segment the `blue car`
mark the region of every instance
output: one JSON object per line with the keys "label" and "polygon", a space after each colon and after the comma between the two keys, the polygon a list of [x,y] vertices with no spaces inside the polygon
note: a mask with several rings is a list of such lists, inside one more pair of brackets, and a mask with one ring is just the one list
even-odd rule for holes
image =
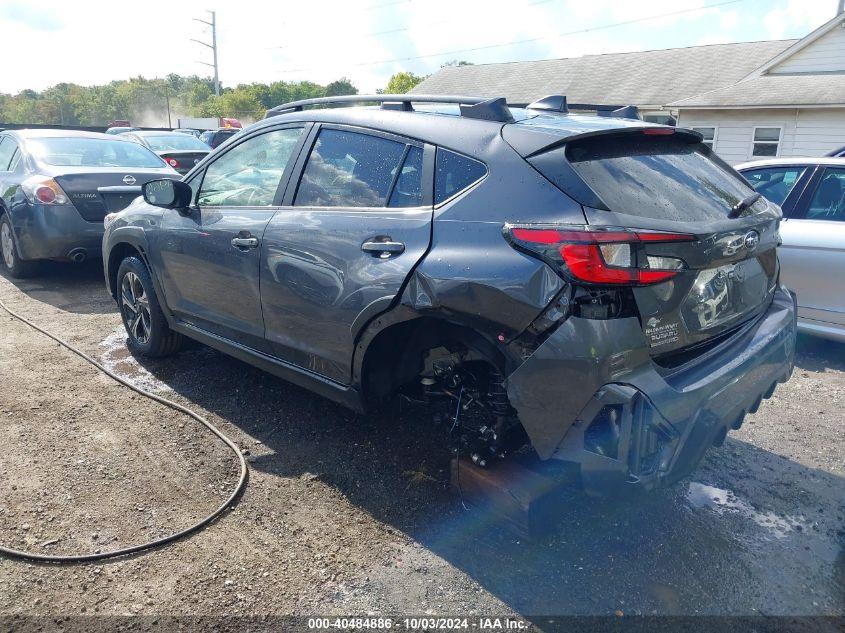
{"label": "blue car", "polygon": [[107,213],[121,210],[140,194],[143,183],[160,178],[178,178],[178,174],[151,150],[128,140],[97,133],[60,130],[8,130],[0,133],[0,249],[3,265],[12,277],[22,278],[36,274],[40,260],[65,260],[80,262],[90,257],[99,258],[103,233],[103,219]]}

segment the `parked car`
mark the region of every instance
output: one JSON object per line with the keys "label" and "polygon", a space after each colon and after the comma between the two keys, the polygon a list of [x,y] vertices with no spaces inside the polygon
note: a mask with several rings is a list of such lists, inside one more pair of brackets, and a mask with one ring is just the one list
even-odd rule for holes
{"label": "parked car", "polygon": [[783,245],[780,250],[783,282],[798,294],[798,326],[801,331],[845,342],[845,158],[781,158],[741,164],[737,168],[757,191],[782,207],[785,216],[780,229]]}
{"label": "parked car", "polygon": [[151,180],[179,176],[153,152],[128,140],[106,134],[60,130],[8,130],[0,134],[0,247],[4,267],[14,277],[31,276],[37,272],[39,261],[47,259],[79,261],[100,256],[104,217],[107,212],[121,210],[141,193],[141,185]]}
{"label": "parked car", "polygon": [[140,128],[129,126],[114,126],[106,129],[105,133],[109,135],[118,135],[123,133],[128,132],[138,131]]}
{"label": "parked car", "polygon": [[637,121],[567,114],[562,97],[545,99],[526,108],[508,108],[503,99],[378,94],[365,99],[384,106],[314,109],[305,106],[349,104],[351,97],[323,98],[279,106],[177,182],[161,179],[144,185],[144,199],[108,218],[103,254],[107,286],[120,308],[131,348],[144,356],[163,356],[177,351],[186,338],[193,338],[360,411],[374,408],[396,397],[433,408],[445,427],[443,439],[479,464],[493,465],[494,457],[529,443],[540,457],[576,465],[589,492],[666,484],[692,471],[709,445],[718,445],[792,373],[795,333],[793,296],[779,283],[776,248],[780,209],[757,194],[739,174],[714,155],[696,132]]}
{"label": "parked car", "polygon": [[185,174],[201,161],[210,151],[209,147],[198,139],[189,135],[174,132],[158,131],[137,131],[135,132],[128,132],[121,135],[147,147],[156,153],[171,167],[181,174]]}
{"label": "parked car", "polygon": [[216,130],[208,130],[201,133],[199,138],[211,148],[215,149],[224,142],[242,131],[240,128],[221,128]]}
{"label": "parked car", "polygon": [[187,134],[196,137],[194,138],[199,138],[202,132],[202,131],[198,129],[186,128],[177,128],[172,130],[174,132],[183,134]]}

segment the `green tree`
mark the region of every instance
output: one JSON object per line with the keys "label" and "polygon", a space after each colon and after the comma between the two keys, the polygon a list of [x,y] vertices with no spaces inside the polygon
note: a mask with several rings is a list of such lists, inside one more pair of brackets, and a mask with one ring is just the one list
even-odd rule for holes
{"label": "green tree", "polygon": [[425,77],[418,76],[410,72],[402,71],[391,76],[384,91],[386,94],[404,94],[420,83]]}
{"label": "green tree", "polygon": [[358,94],[358,90],[347,77],[342,78],[327,84],[325,91],[325,96],[353,95]]}

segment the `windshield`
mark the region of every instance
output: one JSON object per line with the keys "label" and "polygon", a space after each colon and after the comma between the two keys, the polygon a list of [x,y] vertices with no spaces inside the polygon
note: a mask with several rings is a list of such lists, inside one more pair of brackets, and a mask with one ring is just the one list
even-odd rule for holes
{"label": "windshield", "polygon": [[571,143],[565,153],[572,166],[585,182],[613,212],[643,217],[683,221],[694,221],[726,219],[729,209],[754,192],[745,181],[701,143],[691,143],[684,140],[637,135],[598,138]]}
{"label": "windshield", "polygon": [[153,136],[147,135],[143,137],[153,151],[160,152],[176,150],[174,151],[208,151],[208,146],[197,138],[189,134],[183,133],[175,133],[171,134],[159,135]]}
{"label": "windshield", "polygon": [[148,149],[131,141],[78,137],[47,137],[30,139],[27,144],[33,154],[41,161],[47,164],[57,166],[109,167],[159,168],[164,166],[162,160]]}

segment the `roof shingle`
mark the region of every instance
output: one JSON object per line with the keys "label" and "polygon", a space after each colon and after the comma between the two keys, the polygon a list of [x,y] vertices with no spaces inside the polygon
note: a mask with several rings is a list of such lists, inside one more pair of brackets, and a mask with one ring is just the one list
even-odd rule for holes
{"label": "roof shingle", "polygon": [[732,85],[793,44],[796,40],[769,41],[701,46],[686,48],[587,56],[561,59],[444,67],[416,86],[412,92],[423,94],[462,94],[484,96],[505,96],[510,103],[527,103],[550,94],[565,94],[570,103],[617,105],[663,105]]}

